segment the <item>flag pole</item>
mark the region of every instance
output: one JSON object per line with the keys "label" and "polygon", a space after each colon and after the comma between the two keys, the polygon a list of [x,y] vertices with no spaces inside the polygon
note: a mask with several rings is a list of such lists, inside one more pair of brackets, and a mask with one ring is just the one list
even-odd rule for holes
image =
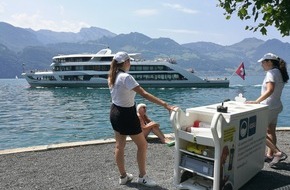
{"label": "flag pole", "polygon": [[228,80],[229,80],[233,77],[236,72],[234,71],[232,75],[230,76]]}

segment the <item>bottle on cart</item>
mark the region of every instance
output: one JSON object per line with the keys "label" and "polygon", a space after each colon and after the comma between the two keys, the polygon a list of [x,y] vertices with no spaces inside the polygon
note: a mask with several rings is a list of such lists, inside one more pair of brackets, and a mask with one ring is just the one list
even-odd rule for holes
{"label": "bottle on cart", "polygon": [[193,127],[208,128],[210,128],[211,124],[209,123],[197,120],[195,121],[194,122]]}
{"label": "bottle on cart", "polygon": [[210,147],[207,147],[207,148],[203,150],[202,155],[207,157],[214,158],[214,148]]}

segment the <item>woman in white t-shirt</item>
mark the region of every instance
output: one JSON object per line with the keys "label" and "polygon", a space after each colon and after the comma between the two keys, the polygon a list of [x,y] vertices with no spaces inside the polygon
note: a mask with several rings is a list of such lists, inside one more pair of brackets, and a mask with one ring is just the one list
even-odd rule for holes
{"label": "woman in white t-shirt", "polygon": [[254,101],[249,101],[246,103],[258,103],[268,105],[269,109],[267,135],[266,143],[268,147],[268,150],[265,157],[265,161],[270,162],[270,167],[275,167],[275,164],[283,160],[287,159],[287,155],[279,150],[277,146],[276,147],[277,142],[276,135],[276,127],[279,113],[283,110],[283,106],[281,100],[281,96],[284,86],[284,84],[288,82],[289,77],[287,72],[286,63],[283,59],[279,58],[277,55],[270,53],[266,53],[259,61],[262,65],[263,69],[266,71],[266,75],[262,84],[261,94],[259,98]]}
{"label": "woman in white t-shirt", "polygon": [[115,148],[115,160],[120,173],[119,184],[125,184],[133,179],[133,175],[126,172],[124,156],[124,151],[127,136],[130,136],[133,141],[137,146],[137,160],[139,171],[138,183],[151,187],[156,186],[156,182],[146,175],[146,160],[147,142],[143,134],[137,114],[135,102],[135,97],[136,93],[140,94],[144,98],[165,108],[169,111],[172,111],[175,107],[169,105],[164,101],[154,96],[143,89],[133,77],[126,72],[130,70],[130,56],[125,52],[118,52],[114,57],[111,63],[108,80],[108,85],[111,93],[112,103],[110,113],[110,121],[114,130],[116,143]]}

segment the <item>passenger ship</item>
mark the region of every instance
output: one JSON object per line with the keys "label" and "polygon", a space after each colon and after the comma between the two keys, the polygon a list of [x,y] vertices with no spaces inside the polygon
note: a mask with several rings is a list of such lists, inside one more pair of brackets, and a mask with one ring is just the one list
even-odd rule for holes
{"label": "passenger ship", "polygon": [[[60,55],[53,57],[53,63],[50,65],[52,70],[48,71],[31,71],[22,73],[22,75],[32,87],[108,87],[107,79],[111,61],[114,56],[109,48],[100,50],[97,54],[82,54]],[[225,79],[203,79],[197,76],[192,72],[186,70],[171,62],[159,60],[160,61],[144,61],[136,58],[140,55],[136,53],[134,54],[129,54],[131,61],[131,65],[129,73],[135,78],[142,87],[172,88],[181,87],[191,87],[214,88],[220,87],[221,88],[225,88],[229,87],[229,80]]]}

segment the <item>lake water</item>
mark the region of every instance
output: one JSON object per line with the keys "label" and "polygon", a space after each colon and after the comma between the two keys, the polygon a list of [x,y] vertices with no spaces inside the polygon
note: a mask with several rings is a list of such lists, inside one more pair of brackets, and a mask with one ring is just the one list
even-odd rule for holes
{"label": "lake water", "polygon": [[[1,91],[0,98],[0,149],[6,149],[59,143],[112,138],[113,134],[109,120],[110,96],[108,89],[86,88],[30,88],[25,79],[0,79],[0,86]],[[164,100],[170,104],[178,106],[184,110],[191,107],[202,106],[221,102],[226,99],[233,100],[240,92],[249,100],[255,100],[259,95],[262,81],[264,76],[247,76],[244,82],[239,76],[234,76],[230,79],[231,83],[229,88],[214,88],[204,89],[200,88],[164,89],[146,89],[151,93]],[[163,133],[172,133],[172,130],[168,111],[163,108],[148,101],[137,95],[136,100],[137,103],[146,103],[148,107],[148,114],[150,118],[160,123]],[[290,110],[290,97],[286,95],[290,93],[290,86],[286,83],[282,98],[284,105],[284,111],[279,115],[278,127],[290,126],[289,116]]]}

